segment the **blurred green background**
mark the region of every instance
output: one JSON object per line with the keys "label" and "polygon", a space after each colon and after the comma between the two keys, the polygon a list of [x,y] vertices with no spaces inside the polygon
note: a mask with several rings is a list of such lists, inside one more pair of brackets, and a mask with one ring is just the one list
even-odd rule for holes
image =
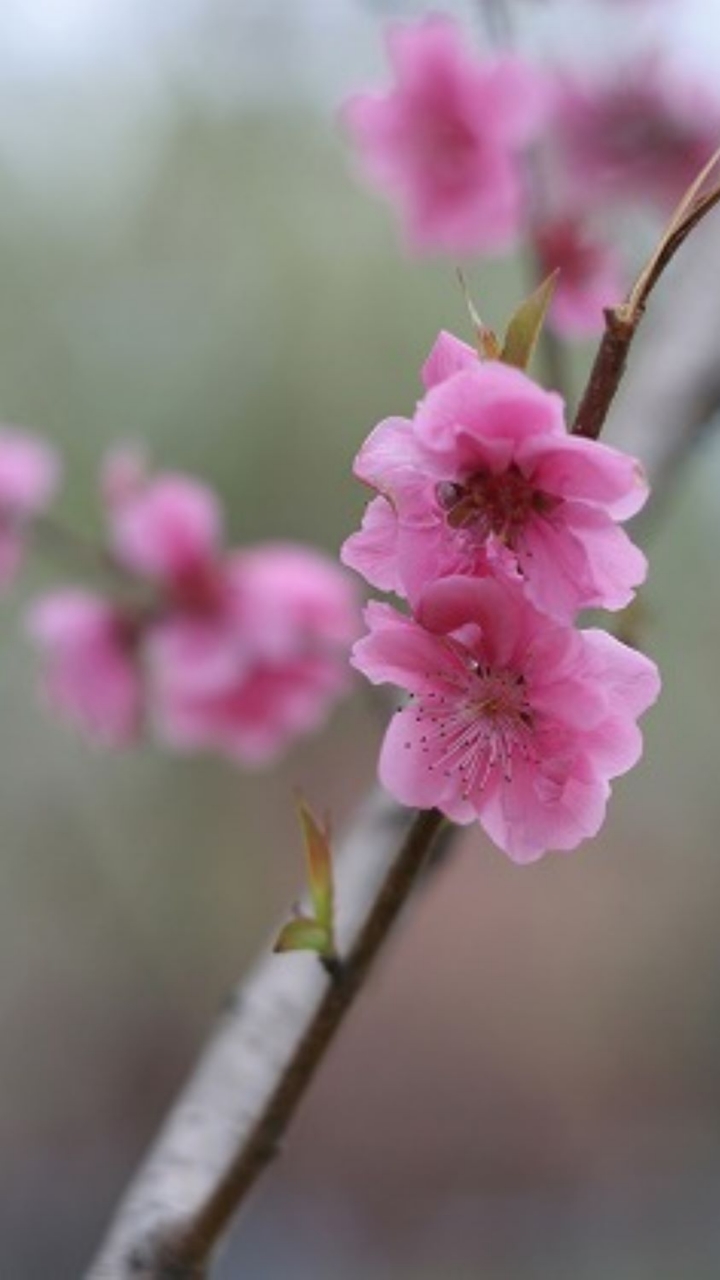
{"label": "blurred green background", "polygon": [[[720,651],[720,587],[717,574],[719,447],[695,460],[653,544],[646,642],[665,670],[665,696],[648,721],[646,760],[617,790],[603,838],[575,854],[516,869],[473,830],[412,911],[327,1063],[286,1146],[217,1268],[221,1280],[441,1280],[481,1276],[501,1280],[709,1280],[720,1272],[720,897],[717,656]],[[194,470],[220,489],[233,542],[292,536],[335,550],[363,507],[349,464],[362,436],[379,417],[409,409],[418,393],[418,367],[440,326],[463,332],[465,308],[450,266],[405,259],[386,208],[354,183],[334,114],[339,98],[381,70],[381,4],[188,1],[150,7],[135,0],[5,0],[0,16],[0,408],[5,419],[45,430],[67,458],[64,517],[81,530],[100,529],[96,471],[105,448],[124,439],[147,441],[158,465]],[[88,1262],[112,1208],[229,989],[295,895],[301,856],[291,801],[295,784],[341,822],[373,778],[380,725],[363,691],[338,711],[326,735],[300,745],[272,772],[249,776],[216,759],[178,760],[145,749],[125,756],[95,753],[37,705],[32,660],[19,635],[23,597],[55,575],[39,563],[1,608],[0,717],[0,1276],[9,1280],[74,1280]],[[482,265],[471,276],[489,320],[501,322],[519,287],[516,269]],[[720,24],[714,3],[682,29],[705,49]],[[600,18],[574,3],[574,38],[581,44]],[[525,15],[547,45],[553,16],[528,2]],[[567,44],[568,4],[555,13]]]}

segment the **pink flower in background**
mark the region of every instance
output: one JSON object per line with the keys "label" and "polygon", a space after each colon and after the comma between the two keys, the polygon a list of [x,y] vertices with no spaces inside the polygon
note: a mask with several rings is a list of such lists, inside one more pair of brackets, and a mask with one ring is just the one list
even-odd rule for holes
{"label": "pink flower in background", "polygon": [[121,564],[159,586],[162,604],[158,618],[148,625],[144,644],[148,662],[148,697],[156,732],[168,744],[181,750],[214,749],[247,764],[261,763],[278,754],[296,735],[309,732],[321,724],[348,683],[347,653],[359,623],[354,589],[341,569],[323,554],[292,544],[276,544],[227,554],[222,545],[222,513],[214,492],[188,476],[166,473],[142,482],[126,465],[110,469],[117,500],[109,504],[114,550]]}
{"label": "pink flower in background", "polygon": [[604,309],[621,301],[624,293],[619,260],[611,246],[593,237],[581,220],[570,216],[563,216],[546,223],[534,231],[535,248],[544,277],[557,268],[560,272],[550,310],[550,321],[560,336],[568,339],[589,337],[602,330]]}
{"label": "pink flower in background", "polygon": [[19,566],[23,554],[24,532],[27,525],[47,508],[56,492],[60,475],[60,463],[55,451],[37,436],[13,427],[0,427],[0,587],[5,587],[11,582]]}
{"label": "pink flower in background", "polygon": [[347,651],[359,628],[356,595],[346,575],[325,555],[294,544],[270,544],[230,555],[223,567],[221,594],[214,608],[191,612],[176,612],[152,629],[147,643],[155,723],[160,737],[179,750],[214,749],[247,764],[265,763],[297,736],[318,728],[348,684]]}
{"label": "pink flower in background", "polygon": [[43,659],[45,689],[50,703],[91,737],[106,746],[120,747],[131,743],[138,737],[142,708],[142,693],[136,653],[138,635],[132,620],[103,598],[79,588],[69,588],[48,594],[39,599],[28,613],[27,630]]}
{"label": "pink flower in background", "polygon": [[143,480],[141,469],[133,470],[132,456],[114,454],[105,470],[104,489],[109,498],[108,509],[113,550],[118,560],[125,568],[162,588],[167,597],[177,606],[189,608],[213,606],[220,590],[220,555],[222,548],[222,514],[218,499],[209,487],[189,476],[168,472]]}
{"label": "pink flower in background", "polygon": [[345,541],[342,560],[382,589],[394,589],[415,604],[427,582],[451,575],[497,575],[518,581],[534,606],[562,621],[571,621],[580,609],[593,606],[617,609],[627,604],[646,573],[646,559],[617,524],[640,510],[648,492],[637,461],[601,443],[567,435],[561,398],[540,388],[523,373],[497,362],[480,362],[469,347],[443,334],[423,371],[429,390],[412,420],[391,417],[378,425],[363,446],[355,462],[355,474],[380,494],[370,505],[362,529]]}
{"label": "pink flower in background", "polygon": [[660,681],[653,662],[599,630],[578,631],[558,625],[532,608],[517,587],[491,579],[450,578],[429,587],[420,601],[417,621],[403,616],[387,605],[371,604],[365,613],[370,633],[355,645],[352,662],[374,683],[393,682],[411,693],[411,703],[395,715],[387,731],[380,758],[380,780],[403,805],[438,808],[454,821],[467,824],[478,818],[488,835],[517,862],[529,862],[551,849],[569,849],[598,832],[604,818],[612,778],[629,770],[641,755],[642,741],[635,720],[657,699]]}
{"label": "pink flower in background", "polygon": [[45,682],[50,701],[88,734],[112,747],[134,739],[142,716],[165,744],[180,750],[212,749],[249,765],[267,761],[297,737],[318,727],[349,683],[348,648],[359,632],[359,613],[354,585],[346,573],[328,556],[297,544],[272,544],[228,553],[222,544],[222,512],[214,492],[189,476],[167,472],[149,477],[143,459],[133,451],[112,454],[104,468],[103,485],[115,562],[127,573],[125,603],[118,605],[77,588],[45,596],[31,610],[27,627],[45,661]]}
{"label": "pink flower in background", "polygon": [[415,250],[461,252],[505,250],[518,234],[523,215],[524,195],[520,157],[522,148],[537,134],[542,122],[546,88],[538,73],[518,59],[478,59],[469,52],[457,26],[445,18],[429,18],[416,24],[392,27],[388,35],[388,47],[396,85],[386,94],[360,94],[347,102],[344,119],[357,145],[365,172],[400,208],[410,246]]}
{"label": "pink flower in background", "polygon": [[561,178],[572,200],[593,209],[608,198],[632,202],[640,198],[668,210],[675,204],[713,154],[720,141],[720,99],[698,80],[686,78],[657,56],[645,57],[615,73],[612,79],[592,83],[560,78],[555,94],[554,133],[563,170]]}

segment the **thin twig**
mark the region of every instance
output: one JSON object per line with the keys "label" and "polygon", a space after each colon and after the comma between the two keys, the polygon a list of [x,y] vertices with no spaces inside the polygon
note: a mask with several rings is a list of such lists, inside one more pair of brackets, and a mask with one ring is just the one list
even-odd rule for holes
{"label": "thin twig", "polygon": [[641,273],[624,304],[605,310],[605,332],[597,353],[585,391],[579,406],[573,427],[573,434],[593,439],[598,439],[624,374],[631,345],[645,312],[650,295],[682,244],[720,200],[720,186],[702,193],[702,186],[718,161],[719,151],[713,157],[680,202],[657,249]]}

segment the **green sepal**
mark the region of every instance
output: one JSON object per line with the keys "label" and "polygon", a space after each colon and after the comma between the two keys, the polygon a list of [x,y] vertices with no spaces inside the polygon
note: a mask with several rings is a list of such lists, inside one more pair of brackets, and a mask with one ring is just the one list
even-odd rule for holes
{"label": "green sepal", "polygon": [[286,952],[302,950],[316,952],[322,959],[335,959],[334,919],[334,891],[331,844],[328,826],[319,822],[303,798],[298,796],[297,807],[304,841],[310,899],[314,915],[297,915],[284,926],[274,946],[274,952]]}
{"label": "green sepal", "polygon": [[477,353],[481,360],[496,360],[500,358],[501,352],[501,345],[494,331],[485,325],[476,309],[470,294],[465,277],[462,270],[458,268],[457,273],[458,278],[472,325],[475,331]]}
{"label": "green sepal", "polygon": [[334,904],[332,861],[329,833],[326,827],[321,826],[301,796],[298,800],[298,812],[302,829],[308,868],[308,877],[310,894],[317,922],[323,926],[330,936],[332,935]]}
{"label": "green sepal", "polygon": [[560,271],[556,270],[542,282],[538,288],[522,302],[513,315],[508,325],[500,357],[502,362],[523,370],[527,368],[533,355],[558,279]]}

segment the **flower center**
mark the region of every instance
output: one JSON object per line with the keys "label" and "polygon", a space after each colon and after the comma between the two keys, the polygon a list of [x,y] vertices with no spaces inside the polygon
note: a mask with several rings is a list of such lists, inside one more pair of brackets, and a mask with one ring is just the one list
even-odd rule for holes
{"label": "flower center", "polygon": [[416,714],[417,722],[423,725],[422,750],[428,757],[428,770],[443,772],[446,777],[458,776],[463,799],[485,785],[492,771],[499,767],[506,782],[511,780],[515,755],[528,759],[534,756],[534,719],[525,679],[521,674],[508,670],[494,670],[468,657],[468,680],[459,685],[457,695],[428,692],[418,702]]}
{"label": "flower center", "polygon": [[424,170],[430,169],[435,183],[449,189],[462,185],[465,180],[467,166],[477,152],[477,141],[475,135],[465,122],[460,119],[444,117],[440,120],[434,115],[423,119],[417,142],[418,154]]}
{"label": "flower center", "polygon": [[451,528],[471,530],[482,541],[493,535],[510,547],[514,547],[529,517],[533,514],[549,514],[560,500],[535,489],[530,481],[514,463],[499,475],[488,471],[475,472],[465,483],[441,482],[436,487],[437,501],[446,514],[446,522]]}
{"label": "flower center", "polygon": [[174,575],[171,585],[171,595],[174,606],[189,613],[201,615],[214,614],[221,605],[223,597],[221,576],[215,566],[202,561],[190,562]]}

